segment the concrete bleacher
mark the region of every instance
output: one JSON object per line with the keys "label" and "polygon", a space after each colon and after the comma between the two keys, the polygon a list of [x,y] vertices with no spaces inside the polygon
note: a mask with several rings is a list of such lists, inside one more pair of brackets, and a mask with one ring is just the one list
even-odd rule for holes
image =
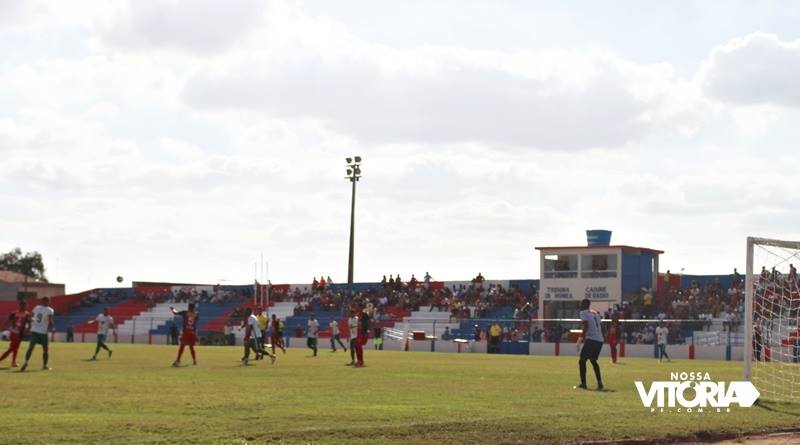
{"label": "concrete bleacher", "polygon": [[[140,299],[126,299],[116,304],[109,306],[109,313],[114,319],[115,325],[119,326],[147,309],[148,303]],[[76,333],[91,333],[96,332],[97,327],[84,322],[80,324],[76,324],[74,329]],[[95,315],[86,320],[92,319],[103,310],[94,308]]]}
{"label": "concrete bleacher", "polygon": [[[331,320],[337,320],[342,334],[347,334],[347,318],[342,311],[331,311],[329,312],[316,312],[314,313],[319,323],[320,333],[320,337],[325,337],[330,336],[329,327]],[[302,313],[304,314],[294,315],[286,318],[285,324],[286,328],[286,335],[294,337],[295,335],[296,327],[300,327],[305,335],[311,313]]]}
{"label": "concrete bleacher", "polygon": [[294,316],[294,309],[297,303],[289,302],[278,302],[273,306],[269,308],[268,313],[270,317],[275,314],[277,318],[285,320],[289,317]]}
{"label": "concrete bleacher", "polygon": [[[216,320],[223,319],[228,320],[223,315],[229,313],[242,303],[238,301],[234,301],[221,304],[211,303],[197,303],[197,309],[200,319],[198,327],[198,331],[201,335],[210,332],[214,332],[218,330],[213,328]],[[152,314],[142,314],[142,320],[146,319],[148,315],[154,318],[153,326],[149,330],[150,334],[157,335],[168,335],[170,326],[168,321],[173,320],[181,330],[182,322],[179,317],[174,317],[170,309],[170,306],[174,307],[176,311],[188,310],[188,303],[174,303],[166,302],[160,304],[153,308]],[[221,322],[218,331],[222,331],[225,322]]]}
{"label": "concrete bleacher", "polygon": [[[57,332],[65,332],[71,324],[76,330],[78,326],[84,326],[87,321],[96,319],[97,315],[102,313],[105,308],[111,308],[117,304],[114,303],[106,303],[102,304],[97,304],[86,307],[81,307],[68,313],[63,315],[58,313],[55,314],[55,324]],[[96,326],[92,326],[92,329],[96,330]],[[86,332],[94,332],[89,330]]]}
{"label": "concrete bleacher", "polygon": [[136,333],[140,334],[156,330],[161,326],[165,325],[173,316],[169,307],[172,306],[177,310],[187,310],[188,303],[175,303],[163,302],[155,305],[128,320],[121,323],[117,320],[117,330],[118,334],[124,334],[128,335]]}
{"label": "concrete bleacher", "polygon": [[426,335],[433,335],[440,336],[447,326],[451,331],[460,327],[460,323],[450,321],[450,313],[445,311],[430,311],[424,310],[411,312],[410,316],[403,317],[402,328],[411,331],[425,331]]}
{"label": "concrete bleacher", "polygon": [[[240,311],[247,308],[257,308],[259,305],[251,300],[240,302],[236,302],[225,305],[222,311],[214,311],[214,313],[209,313],[207,318],[205,313],[201,313],[201,320],[205,317],[206,323],[201,321],[200,327],[200,332],[223,332],[225,324],[227,324],[230,319],[231,314],[238,310]],[[290,302],[276,302],[266,309],[269,317],[275,314],[277,318],[284,320],[293,315],[296,303]],[[238,323],[235,327],[239,327]],[[239,333],[235,332],[236,336]]]}

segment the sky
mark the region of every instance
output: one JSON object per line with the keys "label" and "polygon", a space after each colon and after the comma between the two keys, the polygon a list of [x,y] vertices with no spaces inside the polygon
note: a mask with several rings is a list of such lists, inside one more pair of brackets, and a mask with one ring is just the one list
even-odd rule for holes
{"label": "sky", "polygon": [[797,195],[800,125],[800,4],[781,2],[687,2],[369,1],[162,0],[41,2],[36,0],[0,0],[0,252],[16,247],[42,252],[50,281],[64,282],[70,292],[135,280],[208,283],[247,283],[264,276],[276,283],[303,283],[323,274],[338,282],[346,281],[351,185],[345,179],[345,157],[360,155],[364,162],[356,196],[355,281],[378,281],[383,274],[431,275],[438,280],[468,280],[479,272],[489,279],[539,278],[538,246],[584,245],[586,229],[613,229],[612,243],[664,249],[660,268],[694,274],[729,273],[744,266],[746,236],[800,240],[800,200]]}

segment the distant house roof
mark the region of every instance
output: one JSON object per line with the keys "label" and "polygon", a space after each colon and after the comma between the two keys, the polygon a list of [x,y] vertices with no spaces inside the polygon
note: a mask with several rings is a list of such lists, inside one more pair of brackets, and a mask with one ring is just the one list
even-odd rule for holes
{"label": "distant house roof", "polygon": [[[25,281],[25,275],[17,272],[10,271],[0,270],[0,281],[10,283],[21,283]],[[32,278],[27,279],[31,282],[36,281]]]}
{"label": "distant house roof", "polygon": [[548,250],[578,249],[585,250],[594,250],[614,248],[620,248],[624,250],[631,251],[636,251],[647,252],[657,254],[663,254],[664,251],[653,249],[648,248],[631,246],[623,245],[610,245],[606,246],[562,246],[546,247],[538,246],[534,249],[543,251]]}

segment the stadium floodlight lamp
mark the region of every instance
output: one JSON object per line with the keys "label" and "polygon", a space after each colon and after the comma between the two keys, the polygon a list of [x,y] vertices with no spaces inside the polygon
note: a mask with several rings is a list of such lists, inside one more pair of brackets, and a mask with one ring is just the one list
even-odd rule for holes
{"label": "stadium floodlight lamp", "polygon": [[359,156],[355,156],[355,163],[360,163],[361,161],[361,157]]}
{"label": "stadium floodlight lamp", "polygon": [[347,164],[351,164],[352,162],[352,158],[348,157],[346,159]]}
{"label": "stadium floodlight lamp", "polygon": [[353,169],[352,171],[349,167],[346,171],[348,176],[352,175],[353,171]]}
{"label": "stadium floodlight lamp", "polygon": [[360,170],[360,166],[356,165],[354,168],[354,171],[355,175],[360,175],[361,171]]}

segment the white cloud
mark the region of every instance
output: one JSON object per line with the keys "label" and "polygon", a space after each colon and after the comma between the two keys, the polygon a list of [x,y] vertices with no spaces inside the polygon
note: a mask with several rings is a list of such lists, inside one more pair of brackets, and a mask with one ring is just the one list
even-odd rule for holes
{"label": "white cloud", "polygon": [[782,41],[777,35],[765,33],[754,33],[730,41],[724,45],[714,48],[699,73],[699,81],[709,95],[717,99],[737,105],[771,105],[789,107],[800,107],[800,39],[792,41]]}
{"label": "white cloud", "polygon": [[266,58],[242,58],[213,72],[200,72],[189,81],[181,96],[188,105],[211,110],[228,109],[257,110],[272,116],[317,119],[339,132],[365,143],[423,143],[477,142],[495,145],[543,149],[577,149],[624,146],[658,130],[674,131],[675,124],[696,126],[697,97],[691,89],[684,89],[667,66],[641,66],[604,52],[528,51],[516,53],[491,53],[453,48],[426,48],[404,51],[362,45],[346,55],[333,55],[317,50],[300,47],[287,49],[288,55],[272,55]]}
{"label": "white cloud", "polygon": [[226,50],[262,23],[266,9],[266,2],[262,0],[227,0],[223,2],[212,0],[161,0],[157,1],[129,1],[106,20],[100,22],[99,28],[105,42],[123,48],[150,51],[165,49],[178,49],[193,52],[210,52]]}

